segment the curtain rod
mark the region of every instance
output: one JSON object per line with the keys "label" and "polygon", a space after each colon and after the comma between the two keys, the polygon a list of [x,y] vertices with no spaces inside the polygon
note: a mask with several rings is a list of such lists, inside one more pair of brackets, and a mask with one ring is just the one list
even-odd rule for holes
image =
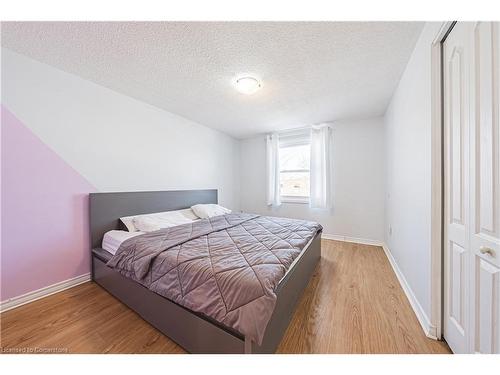
{"label": "curtain rod", "polygon": [[333,124],[329,123],[321,123],[319,124],[315,124],[301,127],[289,129],[282,130],[270,132],[266,133],[267,135],[276,133],[277,135],[283,134],[297,132],[311,129],[314,126],[330,126]]}

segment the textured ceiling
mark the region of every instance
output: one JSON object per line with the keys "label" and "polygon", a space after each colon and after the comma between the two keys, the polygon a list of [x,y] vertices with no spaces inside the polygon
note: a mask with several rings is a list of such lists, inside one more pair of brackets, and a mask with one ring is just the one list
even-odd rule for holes
{"label": "textured ceiling", "polygon": [[[2,24],[2,45],[8,48],[132,97],[229,134],[237,138],[243,138],[264,132],[341,119],[360,118],[382,115],[405,67],[423,25],[415,22],[60,22],[14,22]],[[233,78],[242,73],[252,73],[262,80],[263,88],[251,97],[238,93],[232,86]]]}

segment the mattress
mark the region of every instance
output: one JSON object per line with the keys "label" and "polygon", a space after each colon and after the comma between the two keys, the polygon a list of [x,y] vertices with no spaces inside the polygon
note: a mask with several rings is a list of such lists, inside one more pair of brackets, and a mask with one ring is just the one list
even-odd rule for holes
{"label": "mattress", "polygon": [[140,231],[131,232],[120,230],[112,230],[105,233],[103,239],[102,244],[102,248],[107,251],[113,255],[115,254],[120,246],[124,241],[128,239],[145,233]]}

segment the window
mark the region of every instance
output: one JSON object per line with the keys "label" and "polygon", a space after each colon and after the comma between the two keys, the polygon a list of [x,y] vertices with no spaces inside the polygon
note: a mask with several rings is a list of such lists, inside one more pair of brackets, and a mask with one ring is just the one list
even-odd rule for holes
{"label": "window", "polygon": [[281,200],[284,202],[308,203],[310,192],[310,145],[308,137],[296,137],[290,138],[286,137],[282,139],[280,138],[279,158],[280,170],[280,190]]}
{"label": "window", "polygon": [[307,203],[311,209],[329,209],[333,208],[332,189],[332,138],[333,140],[332,129],[328,124],[319,124],[307,129],[292,130],[280,133],[267,134],[266,139],[266,201],[268,206],[280,206],[281,202],[300,203]]}

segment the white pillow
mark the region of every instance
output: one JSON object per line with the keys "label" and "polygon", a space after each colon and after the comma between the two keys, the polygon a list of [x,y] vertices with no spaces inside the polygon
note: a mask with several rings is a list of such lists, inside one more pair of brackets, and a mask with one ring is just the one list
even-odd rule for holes
{"label": "white pillow", "polygon": [[231,213],[231,210],[216,204],[198,204],[191,207],[193,211],[198,217],[203,219],[206,218],[222,215],[226,214]]}
{"label": "white pillow", "polygon": [[120,219],[125,226],[129,232],[133,232],[138,231],[137,228],[135,228],[133,220],[135,216],[127,216],[129,217],[124,217],[120,218]]}
{"label": "white pillow", "polygon": [[173,212],[178,212],[183,216],[186,218],[192,220],[190,221],[199,220],[199,217],[195,214],[191,208],[187,208],[185,209],[184,209],[176,211],[170,211]]}
{"label": "white pillow", "polygon": [[140,231],[145,232],[150,232],[165,228],[172,227],[176,225],[166,221],[162,220],[161,218],[144,216],[140,216],[135,218],[134,217],[134,222],[135,228]]}
{"label": "white pillow", "polygon": [[[122,217],[120,219],[124,224],[129,232],[142,231],[152,231],[150,230],[143,230],[138,227],[138,222],[140,227],[144,226],[150,228],[158,227],[158,229],[165,228],[171,226],[179,225],[191,222],[199,219],[190,208],[182,209],[183,210],[169,211],[156,213]],[[143,218],[149,218],[155,221],[148,220],[144,221]]]}
{"label": "white pillow", "polygon": [[161,213],[146,215],[141,215],[137,216],[133,219],[134,225],[137,230],[147,232],[158,230],[164,228],[166,228],[193,222],[193,220],[186,217],[183,212],[175,211],[170,211]]}

